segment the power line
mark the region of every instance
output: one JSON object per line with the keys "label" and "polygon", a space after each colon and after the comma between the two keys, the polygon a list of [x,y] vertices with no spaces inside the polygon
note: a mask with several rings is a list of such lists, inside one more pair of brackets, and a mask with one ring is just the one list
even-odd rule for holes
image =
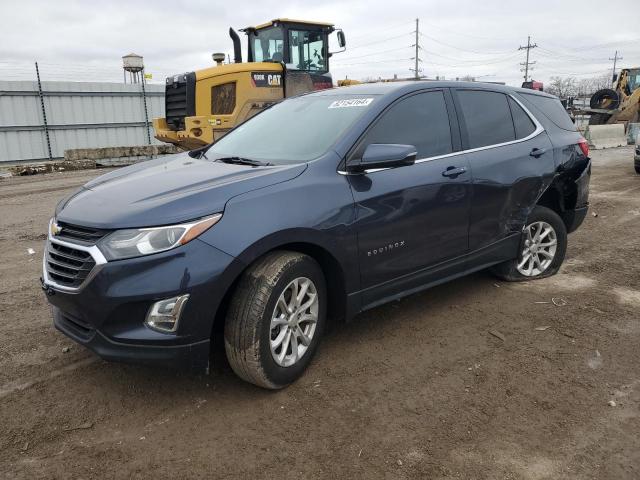
{"label": "power line", "polygon": [[348,61],[365,57],[368,57],[390,52],[402,50],[409,48],[411,48],[408,46],[402,46],[404,47],[400,47],[369,53],[352,57],[348,57],[344,60],[348,60]]}
{"label": "power line", "polygon": [[420,33],[420,35],[433,41],[444,46],[465,52],[484,55],[505,55],[510,53],[513,51],[489,52],[480,52],[480,51],[463,48],[455,45],[443,42],[436,38]]}
{"label": "power line", "polygon": [[360,45],[357,45],[353,47],[349,47],[349,50],[352,50],[360,48],[367,48],[373,45],[381,43],[400,38],[406,38],[407,33],[403,33],[403,34],[395,36],[385,38],[364,44]]}
{"label": "power line", "polygon": [[403,63],[409,60],[412,60],[412,58],[390,58],[388,59],[376,60],[370,61],[351,63],[334,63],[333,65],[337,67],[341,67],[357,65],[366,65],[374,63]]}
{"label": "power line", "polygon": [[505,56],[499,57],[487,58],[483,59],[481,58],[473,60],[468,60],[451,57],[427,50],[423,49],[423,51],[430,55],[453,61],[457,63],[464,64],[474,64],[481,65],[498,63],[509,62],[520,54],[517,51]]}
{"label": "power line", "polygon": [[530,49],[537,48],[537,44],[531,44],[530,40],[530,36],[528,36],[527,45],[525,46],[520,46],[517,50],[526,50],[526,61],[519,64],[524,66],[524,69],[520,70],[525,72],[524,77],[524,81],[527,82],[528,80],[528,74],[530,69],[530,65],[537,63],[529,61],[530,55]]}

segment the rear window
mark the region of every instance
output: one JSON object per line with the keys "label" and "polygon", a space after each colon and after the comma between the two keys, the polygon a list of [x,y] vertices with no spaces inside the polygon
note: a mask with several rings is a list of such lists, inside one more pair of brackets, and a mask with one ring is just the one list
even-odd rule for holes
{"label": "rear window", "polygon": [[506,95],[501,93],[475,90],[459,90],[457,93],[468,136],[469,149],[499,144],[515,140],[515,132],[510,110]]}
{"label": "rear window", "polygon": [[551,121],[557,126],[562,129],[572,131],[576,131],[576,127],[559,100],[556,98],[539,95],[523,93],[519,93],[520,97],[529,102],[546,116]]}
{"label": "rear window", "polygon": [[516,101],[509,97],[509,105],[510,105],[517,139],[521,139],[531,135],[535,130],[537,128],[529,116]]}

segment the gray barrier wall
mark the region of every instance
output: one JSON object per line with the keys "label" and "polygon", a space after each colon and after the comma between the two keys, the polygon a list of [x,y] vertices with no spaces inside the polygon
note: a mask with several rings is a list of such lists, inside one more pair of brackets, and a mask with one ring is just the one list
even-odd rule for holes
{"label": "gray barrier wall", "polygon": [[[44,103],[52,158],[63,158],[65,149],[144,145],[148,144],[141,84],[127,84],[87,82],[42,82],[42,99]],[[49,159],[49,149],[47,143],[42,106],[37,81],[0,81],[0,162],[8,162]],[[164,85],[147,85],[145,85],[149,124],[148,128],[152,144],[161,143],[153,138],[152,118],[164,116]]]}

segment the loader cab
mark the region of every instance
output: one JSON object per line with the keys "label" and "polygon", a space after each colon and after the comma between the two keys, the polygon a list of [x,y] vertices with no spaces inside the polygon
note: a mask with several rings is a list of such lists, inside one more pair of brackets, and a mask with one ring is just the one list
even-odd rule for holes
{"label": "loader cab", "polygon": [[640,68],[633,69],[626,69],[622,71],[620,79],[622,84],[621,86],[624,91],[625,95],[631,95],[636,89],[640,87]]}
{"label": "loader cab", "polygon": [[[329,72],[329,54],[328,37],[335,29],[332,24],[324,23],[316,23],[285,19],[277,19],[255,27],[248,27],[242,30],[248,35],[248,62],[267,62],[284,63],[287,69],[322,74]],[[344,48],[344,35],[339,30],[338,39],[340,46]]]}

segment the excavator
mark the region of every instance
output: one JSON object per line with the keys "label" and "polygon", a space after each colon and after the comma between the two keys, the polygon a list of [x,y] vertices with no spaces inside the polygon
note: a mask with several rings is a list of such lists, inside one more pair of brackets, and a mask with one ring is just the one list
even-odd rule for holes
{"label": "excavator", "polygon": [[[186,150],[198,148],[216,141],[233,128],[262,110],[284,98],[311,91],[331,88],[333,84],[329,69],[329,60],[332,54],[344,51],[346,43],[344,32],[333,24],[281,18],[259,25],[239,30],[247,36],[248,61],[243,63],[240,37],[232,27],[228,31],[233,43],[234,63],[223,64],[226,55],[214,52],[213,59],[216,63],[214,67],[167,77],[165,87],[165,117],[153,119],[155,136],[158,140],[176,145]],[[329,52],[328,36],[335,31],[337,36],[337,42],[340,48],[337,52]]]}
{"label": "excavator", "polygon": [[640,67],[632,68],[622,69],[618,75],[614,77],[614,84],[612,89],[607,88],[599,90],[590,98],[590,108],[581,113],[586,113],[590,114],[589,125],[595,125],[610,124],[627,122],[634,123],[639,121],[640,93]]}

